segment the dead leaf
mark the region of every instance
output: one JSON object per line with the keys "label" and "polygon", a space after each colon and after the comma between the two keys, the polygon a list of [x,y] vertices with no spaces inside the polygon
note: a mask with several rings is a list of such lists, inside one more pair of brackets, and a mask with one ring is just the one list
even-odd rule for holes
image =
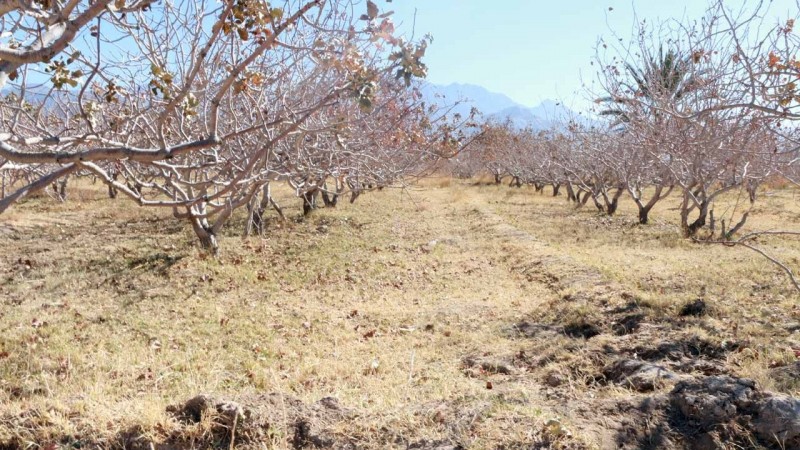
{"label": "dead leaf", "polygon": [[141,374],[137,377],[137,381],[152,380],[153,378],[153,373],[151,368],[147,368],[145,372]]}
{"label": "dead leaf", "polygon": [[149,344],[150,348],[154,351],[157,352],[161,350],[162,346],[162,345],[159,340],[155,338],[151,338]]}
{"label": "dead leaf", "polygon": [[377,18],[379,14],[379,10],[377,5],[373,2],[370,0],[367,1],[367,6],[368,16],[370,20]]}

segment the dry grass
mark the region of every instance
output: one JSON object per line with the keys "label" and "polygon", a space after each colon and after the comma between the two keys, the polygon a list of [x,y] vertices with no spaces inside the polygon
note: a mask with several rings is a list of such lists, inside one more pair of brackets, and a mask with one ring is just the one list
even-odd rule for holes
{"label": "dry grass", "polygon": [[[22,447],[82,441],[112,446],[133,429],[159,443],[178,429],[203,435],[202,423],[188,431],[164,410],[201,392],[236,400],[273,392],[310,404],[329,396],[358,414],[331,426],[332,434],[366,448],[405,448],[411,442],[443,440],[478,449],[529,445],[605,446],[604,431],[579,409],[599,400],[633,395],[626,389],[594,383],[609,357],[600,355],[601,346],[625,348],[628,342],[610,332],[614,318],[603,311],[633,302],[653,324],[670,326],[676,340],[691,338],[718,344],[735,339],[745,351],[727,354],[721,364],[734,375],[752,377],[770,389],[797,390],[772,381],[768,368],[792,362],[798,344],[785,328],[800,318],[796,296],[778,269],[746,250],[692,244],[678,237],[673,199],[652,212],[653,225],[634,226],[631,205],[623,203],[618,217],[607,219],[588,210],[574,211],[564,200],[504,186],[477,186],[454,180],[437,178],[404,191],[389,189],[363,196],[356,204],[316,212],[307,220],[273,221],[266,237],[241,240],[237,222],[226,230],[220,259],[209,259],[195,248],[189,229],[165,213],[107,199],[90,185],[73,189],[71,202],[57,205],[45,197],[28,201],[0,219],[0,330],[0,443]],[[752,229],[786,228],[800,216],[793,189],[764,194],[748,226]],[[591,340],[548,334],[524,338],[514,326],[526,322],[556,326],[597,324],[603,333]],[[761,244],[796,265],[799,243],[772,238]],[[710,304],[708,316],[676,320],[681,305],[701,296]],[[267,448],[291,447],[291,423],[277,424]],[[553,373],[564,377],[558,387],[547,387],[544,382]],[[294,207],[298,202],[281,193],[280,202]],[[509,366],[509,373],[498,372],[496,361]]]}

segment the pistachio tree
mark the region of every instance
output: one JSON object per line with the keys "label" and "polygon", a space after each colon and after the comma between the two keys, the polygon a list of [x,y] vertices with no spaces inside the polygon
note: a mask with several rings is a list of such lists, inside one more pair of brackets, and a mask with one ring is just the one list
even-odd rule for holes
{"label": "pistachio tree", "polygon": [[89,173],[141,206],[171,209],[175,217],[188,220],[203,247],[216,252],[219,232],[237,208],[252,205],[271,180],[297,181],[307,175],[298,188],[317,182],[304,164],[287,160],[289,149],[311,150],[316,161],[334,157],[340,129],[349,127],[355,111],[374,111],[376,94],[389,74],[407,86],[427,72],[422,60],[428,40],[414,44],[395,37],[391,17],[371,1],[363,3],[341,0],[288,0],[280,2],[249,0],[184,0],[154,3],[134,0],[76,0],[65,3],[8,1],[0,5],[0,81],[3,99],[0,105],[0,163],[35,168],[26,185],[5,192],[0,201],[0,213],[26,196],[72,174]]}

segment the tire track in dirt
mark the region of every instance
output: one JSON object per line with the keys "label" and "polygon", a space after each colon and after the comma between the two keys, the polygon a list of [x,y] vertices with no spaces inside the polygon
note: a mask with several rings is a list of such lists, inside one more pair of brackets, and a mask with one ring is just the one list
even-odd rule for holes
{"label": "tire track in dirt", "polygon": [[[618,319],[612,311],[626,311],[625,304],[630,298],[621,284],[609,279],[598,270],[580,263],[526,231],[509,224],[503,216],[485,203],[474,201],[470,206],[479,219],[471,224],[472,232],[503,240],[507,271],[529,283],[537,283],[553,294],[552,299],[540,305],[540,310],[521,323],[509,324],[508,333],[511,337],[529,342],[530,349],[510,355],[492,355],[469,362],[473,366],[499,374],[508,373],[507,367],[515,367],[523,371],[509,388],[529,392],[533,391],[546,408],[565,420],[566,428],[559,432],[569,433],[570,429],[580,429],[580,436],[605,448],[617,448],[615,421],[607,416],[596,414],[602,403],[580,377],[593,378],[602,371],[603,363],[593,360],[590,338],[602,333],[612,333]],[[588,318],[570,317],[573,309],[597,310],[598,314]],[[554,365],[573,365],[571,374],[550,368]],[[555,419],[554,426],[560,429],[562,419]]]}
{"label": "tire track in dirt", "polygon": [[473,203],[472,210],[481,216],[478,227],[473,226],[473,230],[480,231],[503,239],[517,247],[512,270],[535,281],[541,282],[554,292],[574,291],[588,295],[608,297],[615,294],[620,296],[624,291],[624,287],[618,283],[610,280],[597,269],[581,264],[563,253],[559,253],[548,244],[538,239],[531,234],[510,224],[497,212],[484,204]]}

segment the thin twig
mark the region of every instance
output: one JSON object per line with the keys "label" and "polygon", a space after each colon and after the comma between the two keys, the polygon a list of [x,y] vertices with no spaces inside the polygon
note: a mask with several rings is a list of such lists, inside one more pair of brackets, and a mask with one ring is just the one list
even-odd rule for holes
{"label": "thin twig", "polygon": [[700,243],[724,245],[730,247],[741,246],[756,252],[783,270],[786,274],[797,291],[800,292],[800,285],[793,271],[785,264],[776,258],[767,253],[763,250],[747,242],[754,240],[758,237],[764,235],[781,235],[800,236],[800,232],[792,231],[761,231],[749,233],[736,240],[706,240],[694,239],[694,241]]}

